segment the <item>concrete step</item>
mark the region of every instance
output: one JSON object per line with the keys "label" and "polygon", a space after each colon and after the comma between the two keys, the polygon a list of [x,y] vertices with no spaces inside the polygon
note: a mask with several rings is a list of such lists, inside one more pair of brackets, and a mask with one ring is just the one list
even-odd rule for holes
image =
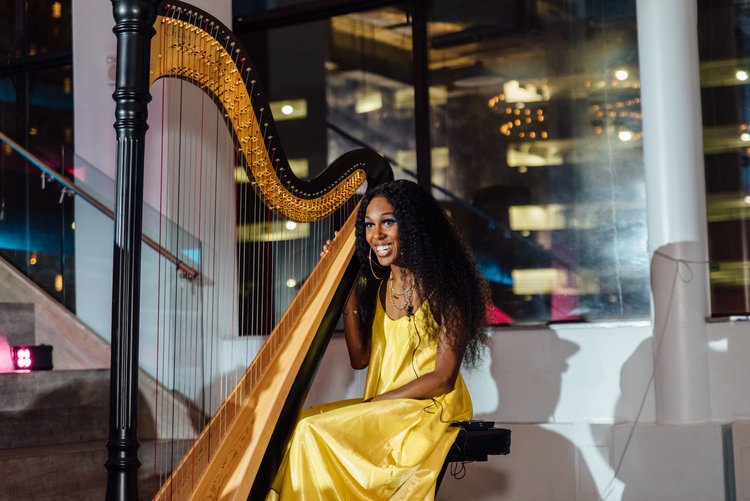
{"label": "concrete step", "polygon": [[[90,369],[65,371],[34,371],[26,373],[0,373],[0,449],[30,447],[40,445],[51,445],[100,440],[105,442],[108,436],[109,398],[109,369]],[[153,395],[156,382],[144,375],[140,375],[141,386],[138,407],[139,412],[138,423],[139,436],[143,439],[154,439]],[[170,422],[173,411],[178,413],[178,419],[185,420],[189,413],[189,408],[183,404],[169,407],[169,412],[162,412],[160,419]],[[187,430],[186,434],[185,438],[194,436],[194,430]],[[159,429],[169,429],[164,425]]]}
{"label": "concrete step", "polygon": [[106,440],[108,431],[109,393],[109,371],[105,369],[71,371],[34,371],[26,373],[0,373],[0,449],[15,448],[100,440]]}
{"label": "concrete step", "polygon": [[[107,472],[105,465],[108,453],[104,440],[50,446],[0,450],[0,501],[37,500],[73,500],[77,501],[94,500],[99,501],[105,498]],[[154,469],[154,442],[144,442],[139,449],[139,459],[142,465],[138,471],[139,499],[150,499],[171,467],[167,462],[160,458],[158,468]]]}

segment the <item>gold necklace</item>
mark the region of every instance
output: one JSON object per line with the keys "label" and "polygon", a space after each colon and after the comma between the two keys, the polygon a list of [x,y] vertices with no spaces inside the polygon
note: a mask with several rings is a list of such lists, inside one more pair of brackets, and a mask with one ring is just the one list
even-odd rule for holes
{"label": "gold necklace", "polygon": [[[394,277],[392,274],[388,282],[389,297],[393,307],[400,311],[403,311],[410,307],[414,288],[414,282],[412,279],[410,286],[405,289],[401,292],[397,293],[393,287]],[[403,300],[403,306],[396,305],[396,299]]]}

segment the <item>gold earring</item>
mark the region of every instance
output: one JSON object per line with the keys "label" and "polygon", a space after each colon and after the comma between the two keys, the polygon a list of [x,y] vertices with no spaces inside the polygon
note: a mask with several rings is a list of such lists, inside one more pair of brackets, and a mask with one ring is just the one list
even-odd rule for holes
{"label": "gold earring", "polygon": [[370,247],[368,258],[372,275],[377,280],[381,280],[385,277],[385,273],[383,276],[379,277],[375,274],[373,266],[373,261],[371,257],[372,253],[372,248]]}

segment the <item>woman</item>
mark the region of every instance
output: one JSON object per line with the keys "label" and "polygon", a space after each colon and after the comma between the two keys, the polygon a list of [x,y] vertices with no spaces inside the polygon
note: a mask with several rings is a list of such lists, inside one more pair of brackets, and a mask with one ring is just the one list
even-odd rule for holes
{"label": "woman", "polygon": [[[396,181],[376,187],[363,198],[357,217],[356,228],[357,253],[361,267],[355,294],[350,294],[344,309],[344,330],[352,368],[368,368],[364,397],[315,407],[303,412],[268,499],[433,499],[438,474],[458,431],[451,423],[472,418],[471,402],[459,370],[462,363],[476,364],[485,338],[485,307],[488,297],[485,284],[469,251],[435,200],[416,184],[406,181]],[[335,243],[328,241],[323,254]]]}

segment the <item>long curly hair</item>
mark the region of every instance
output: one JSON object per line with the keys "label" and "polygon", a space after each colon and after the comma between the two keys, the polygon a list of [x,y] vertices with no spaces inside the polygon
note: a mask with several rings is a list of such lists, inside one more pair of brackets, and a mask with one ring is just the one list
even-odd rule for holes
{"label": "long curly hair", "polygon": [[[368,204],[376,197],[383,197],[393,206],[397,220],[401,253],[399,264],[413,273],[416,287],[428,303],[433,316],[440,326],[444,327],[448,342],[457,353],[463,353],[463,363],[474,368],[480,360],[483,346],[487,341],[486,309],[489,299],[488,287],[478,268],[473,253],[435,199],[420,186],[410,181],[399,180],[380,185],[367,192],[361,202],[356,221],[356,243],[360,269],[357,291],[360,305],[362,326],[369,332],[374,316],[377,294],[380,284],[388,278],[389,268],[379,268],[375,259],[374,269],[379,279],[372,277],[370,257],[370,248],[365,236],[364,220]],[[430,334],[434,340],[439,334],[439,329],[435,329]]]}

